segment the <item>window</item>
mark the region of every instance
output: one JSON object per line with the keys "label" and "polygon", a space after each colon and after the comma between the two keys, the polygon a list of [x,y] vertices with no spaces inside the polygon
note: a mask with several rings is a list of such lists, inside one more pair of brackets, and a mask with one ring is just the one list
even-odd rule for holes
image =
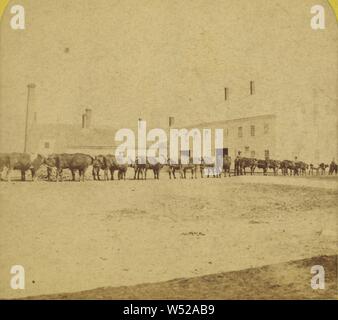
{"label": "window", "polygon": [[225,130],[225,136],[228,137],[229,133],[229,129],[227,127]]}
{"label": "window", "polygon": [[269,150],[265,150],[264,152],[265,156],[265,159],[269,159]]}
{"label": "window", "polygon": [[245,152],[249,152],[249,148],[250,150],[249,146],[245,146]]}
{"label": "window", "polygon": [[255,151],[251,151],[251,158],[255,158]]}
{"label": "window", "polygon": [[269,132],[269,124],[264,124],[264,134],[270,133]]}
{"label": "window", "polygon": [[242,127],[238,127],[238,136],[240,139],[243,135],[243,128]]}
{"label": "window", "polygon": [[45,142],[44,144],[44,148],[47,149],[51,148],[50,147],[50,143],[49,142]]}
{"label": "window", "polygon": [[250,128],[251,136],[255,136],[255,126],[253,125],[252,124]]}

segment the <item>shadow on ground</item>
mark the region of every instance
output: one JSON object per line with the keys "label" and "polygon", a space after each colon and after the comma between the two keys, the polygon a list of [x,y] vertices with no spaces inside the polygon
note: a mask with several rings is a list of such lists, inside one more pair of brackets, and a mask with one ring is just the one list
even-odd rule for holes
{"label": "shadow on ground", "polygon": [[[129,286],[99,288],[81,292],[39,296],[30,299],[144,299],[261,299],[337,299],[337,255],[332,256],[323,256],[254,268],[237,271],[207,275],[198,277],[177,279],[170,281]],[[313,276],[310,270],[313,265],[323,265],[325,272],[325,289],[321,290],[316,290],[312,289],[310,283]]]}

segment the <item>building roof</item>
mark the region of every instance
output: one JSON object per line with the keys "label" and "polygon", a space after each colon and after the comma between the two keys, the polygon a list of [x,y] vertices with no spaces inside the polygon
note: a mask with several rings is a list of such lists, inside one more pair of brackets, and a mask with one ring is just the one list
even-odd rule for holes
{"label": "building roof", "polygon": [[272,114],[264,114],[266,115],[261,115],[249,117],[236,118],[232,119],[222,120],[210,122],[205,122],[194,124],[195,125],[184,126],[184,128],[199,128],[203,127],[205,128],[219,126],[226,125],[231,123],[240,122],[250,121],[262,119],[275,119],[276,117],[276,115]]}
{"label": "building roof", "polygon": [[62,124],[38,124],[32,127],[30,134],[33,140],[44,138],[47,139],[55,139],[66,148],[75,148],[82,147],[86,148],[97,147],[113,147],[115,144],[115,134],[116,130],[109,128],[89,128],[83,129],[80,125]]}

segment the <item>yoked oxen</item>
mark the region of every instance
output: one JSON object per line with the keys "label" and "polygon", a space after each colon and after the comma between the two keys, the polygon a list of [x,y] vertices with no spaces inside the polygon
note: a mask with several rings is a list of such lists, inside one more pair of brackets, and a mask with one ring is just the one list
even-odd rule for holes
{"label": "yoked oxen", "polygon": [[84,181],[85,174],[89,166],[94,164],[94,158],[88,155],[79,153],[73,154],[67,154],[53,154],[47,157],[45,161],[46,165],[51,168],[56,167],[56,181],[63,180],[62,174],[64,169],[70,169],[72,176],[72,180],[75,181],[75,172],[78,171],[79,173],[79,181]]}
{"label": "yoked oxen", "polygon": [[169,172],[169,178],[171,179],[172,175],[176,180],[176,177],[175,173],[177,170],[180,174],[180,178],[186,179],[186,174],[189,170],[191,173],[191,179],[195,178],[196,180],[197,178],[197,172],[199,165],[200,164],[195,164],[192,157],[189,157],[188,163],[182,163],[181,159],[179,159],[177,163],[169,158],[167,164],[168,162]]}
{"label": "yoked oxen", "polygon": [[37,171],[44,162],[44,157],[38,154],[36,155],[25,153],[8,153],[6,154],[0,154],[0,174],[3,172],[4,168],[7,168],[7,172],[6,176],[8,181],[11,181],[11,174],[13,170],[17,170],[21,171],[21,180],[24,181],[26,180],[26,171],[31,170],[32,180],[36,181],[37,177],[36,175]]}
{"label": "yoked oxen", "polygon": [[266,160],[257,160],[257,168],[262,169],[263,171],[263,175],[267,175],[268,173],[268,169],[272,169],[275,176],[276,174],[277,176],[280,165],[280,161],[276,160],[268,159],[264,159]]}
{"label": "yoked oxen", "polygon": [[143,181],[144,178],[146,181],[146,178],[147,164],[146,157],[136,157],[135,161],[132,164],[133,169],[134,167],[134,180],[140,180],[140,176]]}
{"label": "yoked oxen", "polygon": [[224,157],[223,155],[223,167],[224,177],[226,177],[227,172],[229,177],[232,175],[230,175],[231,165],[232,161],[230,156],[225,155]]}
{"label": "yoked oxen", "polygon": [[269,167],[268,164],[268,160],[264,160],[261,159],[257,160],[257,165],[256,165],[258,169],[262,169],[263,171],[263,175],[267,175],[267,171]]}
{"label": "yoked oxen", "polygon": [[182,163],[181,165],[181,169],[183,173],[182,178],[186,179],[186,175],[187,171],[190,171],[191,173],[191,179],[195,178],[196,180],[197,178],[197,173],[198,167],[199,165],[194,163],[193,159],[191,156],[188,163]]}
{"label": "yoked oxen", "polygon": [[[104,170],[104,179],[107,180],[109,179],[108,174],[108,170],[110,173],[110,179],[114,181],[114,174],[116,170],[118,173],[118,180],[122,180],[121,179],[125,180],[126,178],[126,174],[128,167],[128,163],[124,163],[122,156],[119,162],[115,155],[107,154],[109,155],[104,155],[96,156],[93,162],[93,168],[95,177],[96,176],[97,180],[100,180],[99,175],[100,170]],[[94,180],[96,180],[95,178],[94,176]]]}
{"label": "yoked oxen", "polygon": [[106,156],[100,155],[94,157],[93,164],[92,175],[94,180],[101,180],[100,177],[100,171],[103,170],[104,172],[104,180],[108,180],[108,168]]}
{"label": "yoked oxen", "polygon": [[315,174],[314,173],[314,169],[315,171],[316,169],[312,163],[309,165],[309,167],[308,174],[311,175]]}
{"label": "yoked oxen", "polygon": [[201,164],[199,165],[200,169],[201,178],[203,178],[205,172],[208,178],[211,175],[215,177],[221,177],[222,172],[224,173],[224,177],[226,177],[227,173],[230,178],[231,161],[231,157],[224,154],[223,158],[222,167],[221,169],[217,169],[215,163],[215,159],[210,159],[210,161],[206,161],[207,159],[202,158],[201,160]]}
{"label": "yoked oxen", "polygon": [[295,162],[290,160],[283,160],[280,165],[281,171],[282,169],[282,174],[285,176],[290,174],[291,175],[295,175],[296,172],[295,171],[296,169]]}
{"label": "yoked oxen", "polygon": [[147,171],[148,170],[152,170],[154,175],[154,179],[155,179],[159,180],[160,170],[161,170],[163,166],[164,165],[158,162],[156,163],[148,163],[146,167],[145,175],[146,177]]}
{"label": "yoked oxen", "polygon": [[329,170],[329,175],[337,174],[335,175],[337,175],[338,167],[334,160],[330,163]]}
{"label": "yoked oxen", "polygon": [[273,170],[274,175],[278,175],[278,171],[280,168],[281,161],[277,160],[272,160],[272,159],[270,160],[269,158],[268,163],[268,168]]}
{"label": "yoked oxen", "polygon": [[215,162],[215,157],[202,157],[200,163],[199,167],[200,171],[201,178],[204,178],[204,175],[206,175],[208,179],[210,176],[215,177],[221,177],[222,170],[221,168],[217,168]]}
{"label": "yoked oxen", "polygon": [[176,171],[178,171],[180,175],[181,179],[182,177],[181,164],[175,162],[169,158],[168,159],[167,163],[168,165],[169,178],[171,179],[173,175],[174,180],[175,178],[176,180],[176,174],[175,176]]}
{"label": "yoked oxen", "polygon": [[321,175],[325,175],[327,167],[328,169],[329,167],[329,165],[324,163],[320,163],[318,167],[319,171]]}
{"label": "yoked oxen", "polygon": [[246,174],[246,168],[249,168],[250,170],[251,175],[253,175],[256,167],[257,165],[257,159],[253,158],[248,158],[242,157],[244,158],[240,158],[239,165],[240,170],[241,174],[247,175]]}
{"label": "yoked oxen", "polygon": [[105,176],[108,176],[108,169],[109,171],[111,176],[111,180],[114,180],[114,174],[116,170],[118,173],[118,179],[121,176],[119,172],[120,168],[120,166],[115,156],[110,154],[104,156],[104,165],[106,172]]}
{"label": "yoked oxen", "polygon": [[309,175],[314,175],[315,172],[315,175],[324,175],[326,171],[326,167],[327,168],[330,166],[321,162],[318,166],[316,166],[311,163],[309,166],[309,170],[308,171]]}
{"label": "yoked oxen", "polygon": [[160,180],[159,179],[160,171],[165,163],[166,162],[164,158],[160,159],[156,159],[155,157],[148,157],[145,171],[145,178],[147,174],[147,170],[152,170],[154,175],[154,179]]}
{"label": "yoked oxen", "polygon": [[142,159],[144,158],[137,157],[135,161],[132,166],[134,169],[134,179],[143,179],[147,180],[147,171],[149,170],[153,171],[154,177],[154,179],[159,180],[159,177],[160,171],[165,163],[165,159],[163,159],[163,161],[159,160],[154,157],[149,157]]}
{"label": "yoked oxen", "polygon": [[[191,173],[191,179],[195,178],[196,180],[197,178],[197,172],[199,165],[200,164],[194,163],[194,159],[191,157],[189,157],[186,162],[188,163],[182,163],[182,159],[180,158],[178,159],[178,163],[176,163],[170,159],[168,159],[169,173],[169,178],[171,179],[172,174],[175,180],[176,179],[175,172],[178,171],[180,172],[180,178],[186,179],[186,174],[189,170]],[[200,161],[195,161],[198,162]]]}
{"label": "yoked oxen", "polygon": [[122,164],[118,164],[118,180],[126,180],[126,175],[128,168],[128,163],[120,163]]}
{"label": "yoked oxen", "polygon": [[296,162],[295,163],[295,174],[298,175],[306,175],[306,172],[309,167],[309,165],[302,161],[298,161]]}

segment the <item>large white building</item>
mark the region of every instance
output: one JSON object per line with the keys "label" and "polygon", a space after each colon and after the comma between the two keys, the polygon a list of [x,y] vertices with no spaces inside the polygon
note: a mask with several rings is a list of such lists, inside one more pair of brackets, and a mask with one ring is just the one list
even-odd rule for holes
{"label": "large white building", "polygon": [[[338,134],[337,107],[335,103],[332,103],[331,98],[325,96],[318,90],[314,88],[312,99],[307,105],[305,103],[297,105],[293,108],[270,108],[276,112],[270,113],[261,113],[259,106],[255,105],[255,99],[254,94],[246,97],[239,104],[227,102],[224,107],[230,110],[234,110],[233,114],[242,115],[237,118],[231,117],[228,112],[228,118],[221,118],[217,121],[197,123],[189,125],[186,128],[200,128],[223,129],[224,133],[224,149],[228,148],[229,155],[236,156],[237,152],[241,151],[243,156],[263,159],[267,157],[280,160],[297,158],[307,162],[316,164],[322,162],[328,163],[333,160],[338,161]],[[326,104],[318,104],[318,100],[323,101],[328,100]]]}

